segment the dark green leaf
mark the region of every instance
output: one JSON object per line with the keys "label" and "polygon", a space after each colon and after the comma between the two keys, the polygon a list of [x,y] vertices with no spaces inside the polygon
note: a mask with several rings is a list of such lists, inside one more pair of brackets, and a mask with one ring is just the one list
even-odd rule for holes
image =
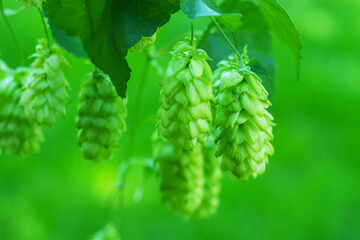
{"label": "dark green leaf", "polygon": [[258,0],[260,4],[262,11],[264,15],[268,21],[274,32],[285,44],[287,44],[294,54],[296,58],[297,72],[297,78],[299,78],[300,65],[301,55],[301,50],[302,46],[301,44],[300,37],[291,19],[285,10],[280,4],[277,0]]}
{"label": "dark green leaf", "polygon": [[85,50],[84,49],[80,38],[75,36],[72,37],[67,34],[64,30],[60,29],[54,25],[52,20],[49,20],[49,23],[52,34],[58,44],[69,52],[73,54],[78,57],[80,57],[87,58],[88,56]]}
{"label": "dark green leaf", "polygon": [[66,31],[69,36],[78,36],[82,41],[85,50],[95,65],[109,75],[113,82],[119,95],[124,98],[126,94],[126,84],[130,76],[130,70],[125,59],[128,49],[141,39],[142,36],[151,36],[156,32],[157,28],[168,22],[172,13],[178,11],[179,7],[179,0],[79,0],[75,1],[71,0],[47,0],[46,5],[46,9],[48,13],[48,17],[53,20],[56,26]]}
{"label": "dark green leaf", "polygon": [[181,0],[180,6],[182,11],[191,19],[199,17],[215,16],[219,16],[222,14],[221,13],[215,1],[213,0]]}

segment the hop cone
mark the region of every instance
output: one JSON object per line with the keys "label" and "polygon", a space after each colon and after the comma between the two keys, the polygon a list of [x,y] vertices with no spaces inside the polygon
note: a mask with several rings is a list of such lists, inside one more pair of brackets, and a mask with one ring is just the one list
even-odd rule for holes
{"label": "hop cone", "polygon": [[36,69],[31,79],[25,87],[27,87],[21,98],[21,104],[25,105],[26,112],[31,121],[52,127],[56,125],[56,115],[65,116],[65,103],[70,103],[70,98],[66,90],[68,84],[62,71],[62,67],[67,66],[67,62],[63,55],[63,51],[55,46],[49,50],[47,40],[40,40],[36,48],[36,59],[31,66]]}
{"label": "hop cone", "polygon": [[86,76],[79,95],[79,100],[77,121],[78,133],[78,143],[82,150],[83,154],[86,159],[97,161],[110,158],[114,150],[117,148],[123,132],[125,131],[126,126],[125,119],[127,114],[126,109],[126,100],[122,100],[118,95],[109,77],[98,71],[97,71]]}
{"label": "hop cone", "polygon": [[155,43],[156,39],[157,32],[154,32],[156,33],[149,37],[142,37],[140,41],[138,42],[133,46],[129,49],[129,51],[134,52],[141,52],[146,46],[151,45]]}
{"label": "hop cone", "polygon": [[196,49],[195,44],[191,45],[189,41],[180,41],[174,47],[173,56],[166,71],[165,76],[161,84],[162,88],[159,101],[160,105],[158,113],[160,119],[159,128],[159,132],[163,137],[187,150],[191,150],[195,148],[196,142],[205,143],[209,130],[209,126],[212,120],[210,102],[213,98],[212,87],[213,77],[211,69],[207,62],[208,56],[204,50]]}
{"label": "hop cone", "polygon": [[92,236],[91,235],[90,240],[121,240],[121,238],[119,232],[118,232],[114,223],[109,223],[109,224],[99,231]]}
{"label": "hop cone", "polygon": [[159,164],[159,172],[161,180],[161,191],[164,200],[172,211],[186,217],[191,217],[202,202],[204,181],[203,174],[203,158],[201,150],[201,146],[198,142],[193,151],[187,151],[171,143],[165,141],[161,139],[155,146],[154,151],[154,156]]}
{"label": "hop cone", "polygon": [[15,155],[26,156],[40,149],[39,143],[43,140],[43,136],[40,127],[31,123],[26,116],[23,106],[19,103],[21,95],[21,87],[25,84],[30,74],[25,70],[18,70],[16,73],[6,68],[4,64],[0,63],[0,119],[0,153],[3,152],[10,155]]}
{"label": "hop cone", "polygon": [[[270,113],[266,110],[270,105],[268,98],[268,93],[262,85],[261,80],[248,66],[241,68],[238,58],[231,58],[230,61],[222,61],[214,73],[215,82],[214,86],[215,98],[215,112],[216,140],[217,144],[216,151],[216,156],[222,156],[222,161],[221,166],[224,171],[229,170],[237,177],[246,180],[251,176],[255,178],[265,171],[265,166],[268,161],[268,156],[273,154],[274,150],[270,142],[273,138],[272,130],[273,122],[273,118]],[[246,64],[246,58],[244,58]]]}
{"label": "hop cone", "polygon": [[206,218],[215,213],[219,204],[219,196],[221,185],[221,180],[220,159],[215,156],[215,152],[212,146],[208,146],[208,143],[206,147],[205,145],[202,150],[204,157],[203,169],[204,173],[204,179],[205,181],[203,189],[203,198],[201,204],[196,211],[194,215],[195,218]]}

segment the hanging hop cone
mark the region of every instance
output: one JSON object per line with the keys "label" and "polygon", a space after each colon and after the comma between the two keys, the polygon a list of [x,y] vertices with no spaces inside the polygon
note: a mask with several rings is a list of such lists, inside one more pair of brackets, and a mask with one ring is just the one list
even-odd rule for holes
{"label": "hanging hop cone", "polygon": [[126,125],[125,121],[127,114],[126,106],[127,100],[119,97],[109,77],[100,71],[96,71],[87,75],[81,87],[79,98],[77,121],[78,135],[78,143],[82,150],[83,155],[87,160],[99,161],[110,158],[112,156],[113,152],[118,146],[123,133],[126,129]]}
{"label": "hanging hop cone", "polygon": [[19,103],[22,92],[22,87],[28,79],[30,74],[27,70],[18,70],[15,72],[10,70],[0,61],[0,141],[0,153],[3,152],[9,155],[19,155],[24,157],[40,149],[40,144],[43,140],[41,129],[38,125],[35,125],[29,121],[25,113],[23,106]]}
{"label": "hanging hop cone", "polygon": [[27,114],[31,121],[51,127],[56,126],[56,115],[65,116],[65,103],[70,103],[70,98],[67,92],[68,83],[62,71],[63,66],[64,67],[69,65],[63,55],[63,50],[54,45],[50,50],[48,47],[48,42],[42,38],[36,48],[36,54],[33,55],[37,57],[31,66],[36,69],[27,85],[25,87],[26,89],[23,94],[21,100],[21,104],[24,105]]}
{"label": "hanging hop cone", "polygon": [[187,40],[178,42],[174,47],[173,56],[166,71],[165,76],[161,84],[161,91],[160,95],[158,116],[160,120],[159,125],[159,133],[165,138],[186,150],[191,150],[195,148],[196,142],[205,143],[207,137],[209,133],[209,126],[212,120],[210,101],[214,99],[212,91],[212,87],[213,77],[211,69],[206,60],[209,59],[207,53],[200,49],[195,49],[197,48]]}
{"label": "hanging hop cone", "polygon": [[193,151],[187,151],[178,146],[168,142],[159,137],[154,144],[154,157],[159,166],[159,173],[161,181],[161,185],[160,188],[164,202],[169,206],[170,210],[183,216],[188,218],[192,217],[194,213],[199,207],[202,201],[204,181],[203,172],[203,157],[201,149],[201,145],[197,143]]}
{"label": "hanging hop cone", "polygon": [[[216,144],[216,156],[222,156],[221,168],[225,171],[229,170],[237,177],[246,180],[251,176],[255,178],[265,171],[265,166],[268,162],[268,156],[273,154],[274,150],[270,142],[273,138],[272,129],[274,125],[272,115],[266,110],[270,105],[268,98],[268,93],[261,83],[261,79],[252,71],[249,66],[242,67],[238,58],[234,57],[227,61],[223,61],[218,65],[218,69],[214,72],[215,83],[214,84],[215,102],[215,107]],[[245,50],[244,53],[244,63],[247,64],[247,58]]]}
{"label": "hanging hop cone", "polygon": [[142,37],[139,42],[138,42],[133,46],[129,49],[129,51],[134,52],[141,52],[146,46],[151,45],[155,43],[156,39],[157,32],[155,32],[152,36],[148,37]]}
{"label": "hanging hop cone", "polygon": [[216,213],[217,208],[219,204],[219,195],[221,187],[221,175],[222,175],[220,167],[220,158],[215,156],[215,147],[212,141],[208,140],[206,146],[203,146],[202,148],[204,159],[203,167],[204,175],[203,197],[202,201],[200,205],[197,209],[194,214],[194,218],[207,218],[212,215]]}

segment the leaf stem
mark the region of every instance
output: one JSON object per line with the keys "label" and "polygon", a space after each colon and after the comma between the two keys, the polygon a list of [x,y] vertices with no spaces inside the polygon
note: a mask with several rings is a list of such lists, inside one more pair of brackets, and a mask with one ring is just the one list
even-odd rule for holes
{"label": "leaf stem", "polygon": [[45,21],[45,18],[42,11],[40,7],[39,6],[38,11],[40,15],[44,30],[46,38],[48,42],[49,48],[49,50],[51,45],[50,43],[50,39],[48,31],[48,29],[47,25]]}
{"label": "leaf stem", "polygon": [[244,62],[243,64],[242,56],[237,49],[230,40],[225,33],[218,23],[215,19],[214,17],[210,16],[210,18],[213,22],[226,41],[228,44],[233,50],[239,58],[241,67],[244,67]]}
{"label": "leaf stem", "polygon": [[193,45],[194,39],[194,31],[193,20],[191,20],[191,37],[190,44]]}
{"label": "leaf stem", "polygon": [[233,39],[235,48],[238,49],[238,42],[236,36],[234,32],[231,32]]}
{"label": "leaf stem", "polygon": [[18,52],[19,62],[22,67],[24,64],[24,57],[22,48],[18,38],[17,37],[15,32],[12,26],[5,13],[3,5],[3,1],[1,0],[0,1],[0,13],[2,16],[6,25],[9,30],[15,44]]}

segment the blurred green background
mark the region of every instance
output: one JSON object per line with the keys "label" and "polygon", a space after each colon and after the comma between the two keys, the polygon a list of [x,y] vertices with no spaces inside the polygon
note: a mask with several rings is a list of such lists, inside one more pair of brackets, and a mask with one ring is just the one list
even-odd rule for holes
{"label": "blurred green background", "polygon": [[[157,178],[151,175],[146,181],[142,202],[134,201],[135,186],[141,183],[142,170],[135,167],[130,171],[126,181],[125,198],[120,225],[121,234],[124,240],[199,239],[213,240],[224,239],[360,239],[360,124],[360,1],[356,0],[282,0],[281,2],[292,17],[301,35],[303,46],[303,56],[300,81],[295,81],[296,72],[292,54],[280,41],[275,40],[273,52],[277,61],[275,81],[275,90],[272,95],[273,111],[277,125],[274,130],[275,155],[271,158],[265,174],[257,179],[246,182],[232,180],[228,175],[224,173],[220,207],[216,215],[205,221],[188,221],[170,213],[162,203]],[[113,159],[97,164],[84,160],[77,146],[75,123],[77,96],[83,76],[92,69],[83,60],[67,54],[71,67],[64,71],[71,85],[72,104],[68,106],[66,120],[59,119],[56,129],[44,128],[46,140],[42,146],[42,151],[27,158],[0,156],[0,240],[71,240],[86,239],[105,225],[109,216],[109,196],[116,182],[119,163],[124,160],[124,153],[128,143],[128,131],[124,136],[119,150]],[[151,145],[150,136],[154,128],[154,116],[156,112],[160,77],[153,67],[146,82],[138,123],[127,121],[137,127],[135,156],[151,157]],[[38,13],[35,9],[30,9],[10,19],[17,33],[26,56],[33,54],[36,39],[45,36]],[[159,34],[156,46],[160,48],[189,31],[189,25],[184,15],[177,13]],[[136,90],[145,60],[142,53],[132,53],[128,59],[133,72],[128,91],[129,101],[128,108],[132,116]],[[12,67],[16,67],[18,60],[15,46],[2,20],[0,20],[0,57]],[[207,23],[207,19],[195,21],[195,30],[203,30]],[[5,7],[17,8],[22,5],[11,0],[4,0]],[[115,213],[119,214],[121,210],[114,208]],[[166,62],[166,57],[160,60]]]}

